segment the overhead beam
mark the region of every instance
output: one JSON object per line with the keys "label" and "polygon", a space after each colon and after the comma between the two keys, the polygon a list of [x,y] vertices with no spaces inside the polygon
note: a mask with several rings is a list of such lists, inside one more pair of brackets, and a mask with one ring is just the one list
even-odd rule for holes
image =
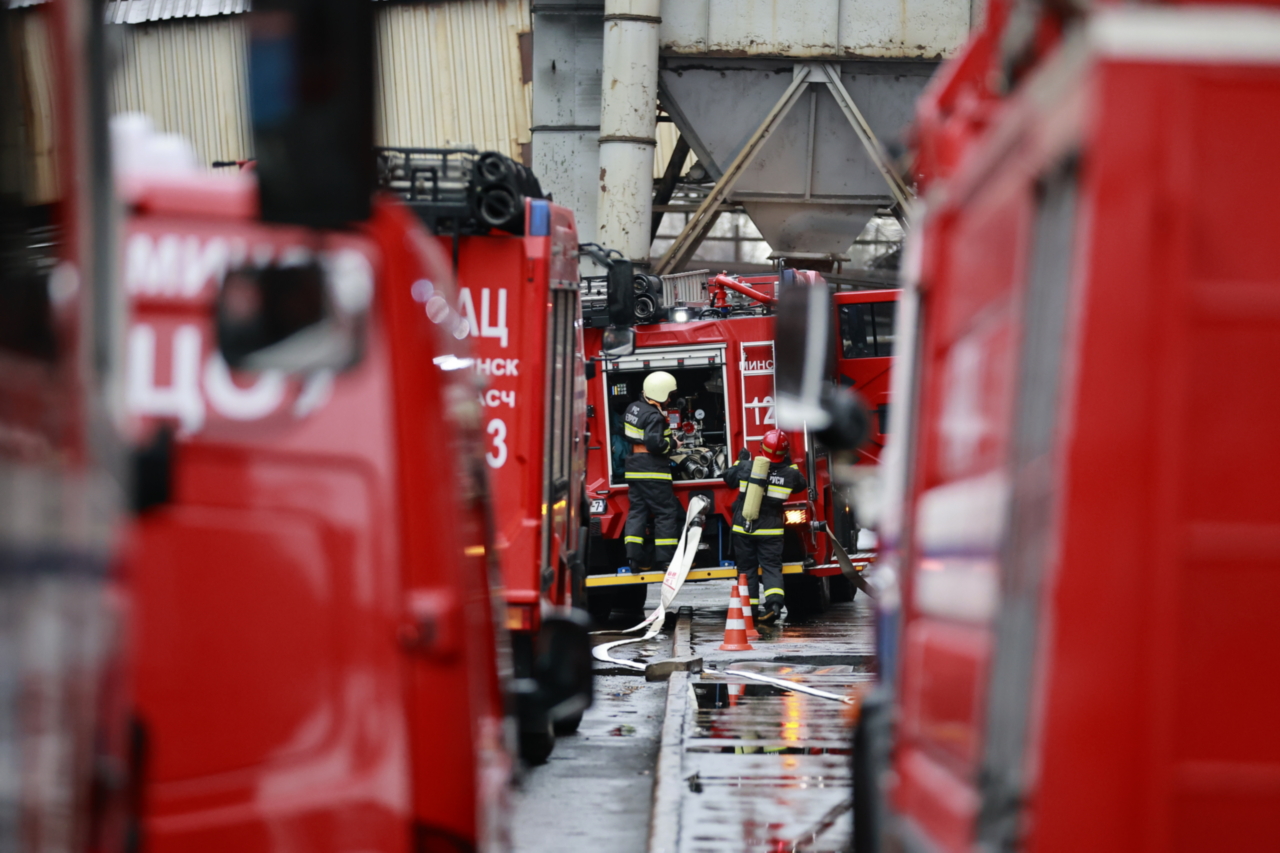
{"label": "overhead beam", "polygon": [[824,63],[822,68],[826,78],[826,85],[857,135],[868,155],[882,175],[902,212],[906,214],[911,193],[889,162],[883,148],[841,80],[839,68],[832,63]]}
{"label": "overhead beam", "polygon": [[695,126],[684,113],[682,107],[670,92],[660,73],[659,78],[659,100],[663,108],[680,130],[681,137],[687,140],[698,162],[713,180],[719,180],[723,172],[712,156],[708,148],[701,140],[694,129]]}
{"label": "overhead beam", "polygon": [[690,144],[682,134],[677,140],[663,175],[654,191],[652,220],[650,242],[656,237],[661,224],[663,212],[659,209],[668,206],[690,151]]}

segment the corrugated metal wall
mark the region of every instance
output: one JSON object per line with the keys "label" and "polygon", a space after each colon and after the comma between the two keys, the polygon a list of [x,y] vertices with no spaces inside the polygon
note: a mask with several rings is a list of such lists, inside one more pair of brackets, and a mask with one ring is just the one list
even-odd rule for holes
{"label": "corrugated metal wall", "polygon": [[246,92],[245,21],[243,15],[180,19],[166,23],[110,26],[113,35],[118,35],[123,48],[119,67],[112,82],[112,107],[115,112],[135,111],[148,113],[161,131],[180,133],[193,142],[200,162],[247,159],[251,154]]}
{"label": "corrugated metal wall", "polygon": [[381,96],[380,144],[417,147],[473,146],[481,150],[496,150],[520,159],[521,145],[531,142],[531,84],[523,84],[519,34],[530,29],[529,0],[482,0],[478,2],[453,2],[425,5],[390,6],[379,13]]}
{"label": "corrugated metal wall", "polygon": [[250,0],[108,0],[106,7],[107,22],[115,24],[136,24],[163,20],[236,14],[250,10]]}
{"label": "corrugated metal wall", "polygon": [[[660,122],[657,126],[655,135],[656,143],[655,152],[654,179],[662,178],[663,174],[680,135],[674,124],[669,122]],[[697,159],[691,152],[682,167],[682,171],[687,171]]]}
{"label": "corrugated metal wall", "polygon": [[17,17],[13,47],[20,58],[21,89],[26,99],[25,146],[31,169],[25,176],[29,184],[21,188],[27,204],[40,204],[54,201],[62,195],[58,171],[58,154],[54,124],[54,87],[56,83],[53,47],[48,29],[48,15],[25,11]]}
{"label": "corrugated metal wall", "polygon": [[[473,146],[480,150],[497,150],[519,159],[530,140],[532,86],[523,82],[519,34],[531,28],[529,0],[457,0],[427,5],[395,5],[379,10],[380,72],[379,144],[418,147]],[[245,27],[244,15],[219,15],[110,26],[123,45],[121,62],[112,84],[113,110],[147,112],[161,131],[181,133],[193,142],[201,162],[246,159],[252,156],[247,110]],[[660,124],[654,176],[660,176],[677,138],[673,124]]]}

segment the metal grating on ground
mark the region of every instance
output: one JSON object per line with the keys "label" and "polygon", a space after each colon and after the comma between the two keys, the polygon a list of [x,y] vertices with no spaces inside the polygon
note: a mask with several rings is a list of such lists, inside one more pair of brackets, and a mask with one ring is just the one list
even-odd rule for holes
{"label": "metal grating on ground", "polygon": [[708,669],[690,685],[683,738],[679,852],[684,853],[726,853],[747,850],[845,851],[852,834],[851,708],[840,703],[738,679],[722,672],[731,666],[800,682],[835,693],[852,692],[853,686],[870,681],[873,646],[872,611],[865,600],[836,605],[820,618],[806,623],[786,623],[774,628],[763,627],[752,652],[719,652],[727,608],[710,603],[727,595],[727,583],[701,586],[694,595],[693,644],[695,653],[703,655]]}

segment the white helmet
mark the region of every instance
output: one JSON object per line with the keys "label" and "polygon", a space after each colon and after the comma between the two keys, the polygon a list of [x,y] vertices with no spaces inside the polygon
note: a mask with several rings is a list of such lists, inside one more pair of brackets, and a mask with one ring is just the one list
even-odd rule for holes
{"label": "white helmet", "polygon": [[672,392],[676,390],[677,384],[676,379],[671,374],[664,371],[658,371],[650,374],[644,379],[643,390],[644,396],[658,403],[665,403]]}

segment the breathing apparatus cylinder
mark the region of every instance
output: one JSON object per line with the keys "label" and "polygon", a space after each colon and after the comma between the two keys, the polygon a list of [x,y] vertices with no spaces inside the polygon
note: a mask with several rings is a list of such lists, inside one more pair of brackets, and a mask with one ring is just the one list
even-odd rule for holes
{"label": "breathing apparatus cylinder", "polygon": [[758,456],[753,459],[752,466],[742,510],[743,518],[752,523],[758,518],[761,505],[765,492],[770,463],[769,459],[764,456]]}

